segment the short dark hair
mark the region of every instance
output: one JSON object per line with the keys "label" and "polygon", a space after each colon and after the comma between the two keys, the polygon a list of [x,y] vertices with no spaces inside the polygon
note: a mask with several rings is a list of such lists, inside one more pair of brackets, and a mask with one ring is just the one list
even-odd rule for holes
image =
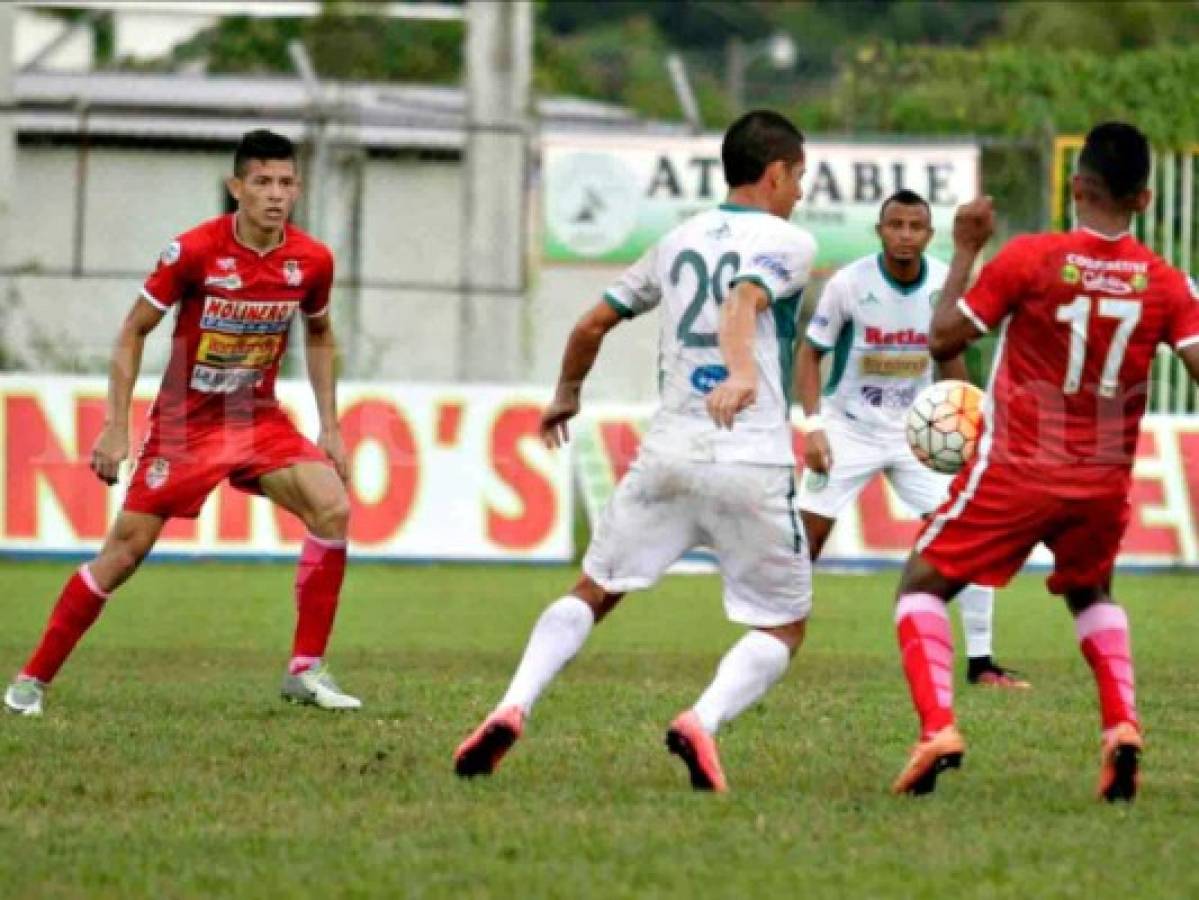
{"label": "short dark hair", "polygon": [[931,220],[931,208],[929,204],[921,195],[914,191],[906,188],[897,191],[888,197],[882,204],[879,211],[879,221],[881,222],[889,205],[896,203],[907,206],[921,205],[928,211]]}
{"label": "short dark hair", "polygon": [[760,179],[770,163],[779,160],[792,164],[803,156],[803,135],[785,116],[769,110],[754,110],[738,118],[726,131],[721,148],[721,156],[726,183],[731,188],[755,183]]}
{"label": "short dark hair", "polygon": [[1119,122],[1106,122],[1093,127],[1088,134],[1078,160],[1079,172],[1097,179],[1107,191],[1113,200],[1121,201],[1130,199],[1147,187],[1151,166],[1151,154],[1148,139],[1135,125]]}
{"label": "short dark hair", "polygon": [[289,138],[266,129],[257,129],[248,132],[243,135],[235,151],[233,171],[236,177],[243,177],[250,160],[296,160],[296,151],[293,143]]}

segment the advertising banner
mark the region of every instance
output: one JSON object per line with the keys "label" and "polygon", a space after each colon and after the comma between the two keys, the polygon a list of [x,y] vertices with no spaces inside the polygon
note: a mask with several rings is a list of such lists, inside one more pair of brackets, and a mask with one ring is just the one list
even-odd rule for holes
{"label": "advertising banner", "polygon": [[[625,264],[636,260],[651,244],[685,218],[721,203],[727,191],[720,164],[720,136],[678,137],[546,135],[542,141],[542,254],[545,261]],[[848,143],[809,141],[806,145],[806,174],[803,180],[804,197],[792,220],[813,233],[818,243],[817,269],[830,270],[879,248],[874,229],[881,201],[902,187],[919,192],[931,205],[936,234],[928,252],[946,259],[952,254],[951,225],[954,208],[977,195],[979,182],[979,147],[969,143]]]}
{"label": "advertising banner", "polygon": [[[1120,565],[1139,568],[1199,567],[1199,417],[1151,416],[1146,417],[1135,464],[1131,523],[1123,542]],[[883,479],[875,479],[839,518],[821,558],[825,565],[858,568],[896,566],[908,557],[920,527],[920,519],[904,505]],[[577,469],[586,511],[592,522],[635,457],[641,435],[652,409],[647,406],[599,406],[587,411],[573,431]],[[1049,564],[1052,557],[1040,546],[1031,559],[1034,564]],[[797,458],[802,460],[803,434],[794,426],[793,437]]]}
{"label": "advertising banner", "polygon": [[[568,561],[573,553],[569,454],[549,452],[537,438],[539,415],[546,398],[542,392],[508,387],[344,383],[339,386],[340,423],[351,461],[351,553],[358,557],[404,560],[481,560]],[[106,380],[98,377],[6,375],[0,379],[0,553],[84,553],[97,549],[124,496],[123,486],[109,489],[88,470],[90,450],[104,423]],[[209,498],[198,520],[171,520],[158,547],[159,553],[255,557],[294,554],[305,531],[299,520],[266,501],[223,484]],[[314,438],[319,427],[310,388],[304,381],[285,381],[278,384],[279,399],[304,434]],[[136,385],[132,450],[135,455],[158,380],[146,379]]]}

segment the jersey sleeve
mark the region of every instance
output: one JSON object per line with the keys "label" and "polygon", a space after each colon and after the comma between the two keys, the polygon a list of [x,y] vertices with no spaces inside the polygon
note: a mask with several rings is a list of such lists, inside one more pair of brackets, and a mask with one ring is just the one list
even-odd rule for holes
{"label": "jersey sleeve", "polygon": [[327,248],[322,248],[317,267],[308,292],[301,304],[301,309],[304,315],[309,318],[319,317],[328,314],[330,307],[331,289],[333,281],[335,264],[332,254]]}
{"label": "jersey sleeve", "polygon": [[989,331],[999,324],[1012,310],[1018,300],[1025,292],[1028,272],[1027,255],[1022,242],[1014,240],[1005,245],[995,257],[983,267],[976,282],[958,302],[959,309],[983,332]]}
{"label": "jersey sleeve", "polygon": [[1191,276],[1182,276],[1179,280],[1181,284],[1179,290],[1175,292],[1167,329],[1166,339],[1173,349],[1177,351],[1199,343],[1199,286]]}
{"label": "jersey sleeve", "polygon": [[835,346],[839,336],[850,317],[849,294],[849,286],[845,277],[836,274],[826,284],[808,326],[806,337],[809,343],[824,351],[831,351]]}
{"label": "jersey sleeve", "polygon": [[656,244],[643,254],[640,259],[624,271],[620,277],[604,292],[604,301],[624,318],[632,318],[655,308],[661,300],[661,285],[657,270],[658,245]]}
{"label": "jersey sleeve", "polygon": [[815,241],[810,234],[780,220],[783,227],[766,230],[753,241],[736,274],[731,281],[731,285],[747,281],[757,284],[766,292],[771,303],[797,296],[806,286],[809,280],[816,251]]}
{"label": "jersey sleeve", "polygon": [[181,300],[189,288],[196,284],[202,276],[204,246],[200,235],[192,232],[180,236],[170,242],[159,256],[158,264],[143,285],[141,296],[159,310],[165,312]]}

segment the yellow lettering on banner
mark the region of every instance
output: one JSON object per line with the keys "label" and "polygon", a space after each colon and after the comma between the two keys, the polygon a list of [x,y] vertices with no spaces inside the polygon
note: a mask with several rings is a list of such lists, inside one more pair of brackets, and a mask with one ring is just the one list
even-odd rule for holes
{"label": "yellow lettering on banner", "polygon": [[886,354],[880,353],[862,355],[860,371],[864,375],[883,377],[906,378],[919,377],[926,372],[930,364],[930,356],[921,353]]}

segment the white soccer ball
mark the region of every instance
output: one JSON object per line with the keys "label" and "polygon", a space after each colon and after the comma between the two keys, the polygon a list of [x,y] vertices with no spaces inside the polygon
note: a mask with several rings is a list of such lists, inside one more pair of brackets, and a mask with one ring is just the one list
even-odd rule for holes
{"label": "white soccer ball", "polygon": [[973,385],[962,381],[946,380],[931,384],[918,394],[907,414],[906,434],[909,445],[917,459],[935,471],[952,474],[958,472],[974,455],[983,427],[983,392]]}

